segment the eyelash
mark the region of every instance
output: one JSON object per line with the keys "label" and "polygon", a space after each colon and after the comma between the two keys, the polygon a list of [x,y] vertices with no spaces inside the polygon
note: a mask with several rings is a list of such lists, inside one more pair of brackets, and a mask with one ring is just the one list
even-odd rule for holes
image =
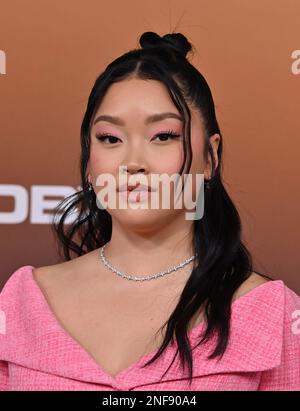
{"label": "eyelash", "polygon": [[[158,133],[155,137],[155,138],[159,136],[164,136],[166,135],[172,139],[175,139],[182,136],[173,132],[171,131],[173,130],[168,130],[168,131],[160,133]],[[99,141],[104,142],[105,138],[110,138],[108,137],[115,138],[119,139],[118,138],[110,134],[104,133],[98,133],[96,136],[96,137]],[[108,144],[111,145],[115,145],[113,144]],[[165,141],[162,142],[166,142],[166,139]]]}

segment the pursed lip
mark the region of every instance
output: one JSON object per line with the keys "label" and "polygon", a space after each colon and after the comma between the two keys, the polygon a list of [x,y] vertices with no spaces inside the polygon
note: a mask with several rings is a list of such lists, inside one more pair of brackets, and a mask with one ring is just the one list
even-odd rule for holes
{"label": "pursed lip", "polygon": [[140,191],[147,191],[151,192],[156,190],[152,187],[141,184],[132,185],[128,184],[124,184],[117,190],[121,192],[124,191],[133,191],[133,190],[137,192]]}

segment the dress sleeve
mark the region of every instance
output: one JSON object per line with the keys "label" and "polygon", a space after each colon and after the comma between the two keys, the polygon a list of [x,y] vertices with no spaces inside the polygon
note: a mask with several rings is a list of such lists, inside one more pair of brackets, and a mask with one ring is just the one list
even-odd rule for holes
{"label": "dress sleeve", "polygon": [[267,391],[300,391],[300,296],[285,285],[285,294],[284,315],[282,341],[281,364],[277,367],[262,372],[260,384],[258,390]]}
{"label": "dress sleeve", "polygon": [[0,391],[7,391],[8,381],[8,365],[6,361],[0,360]]}

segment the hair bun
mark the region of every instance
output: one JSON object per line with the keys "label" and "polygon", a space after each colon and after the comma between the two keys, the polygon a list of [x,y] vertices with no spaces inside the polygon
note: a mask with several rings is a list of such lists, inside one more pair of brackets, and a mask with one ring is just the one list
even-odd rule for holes
{"label": "hair bun", "polygon": [[183,34],[179,33],[175,33],[167,34],[162,37],[157,34],[158,33],[148,31],[143,33],[140,38],[139,42],[142,48],[146,49],[158,47],[169,47],[174,51],[185,57],[192,48],[191,44]]}

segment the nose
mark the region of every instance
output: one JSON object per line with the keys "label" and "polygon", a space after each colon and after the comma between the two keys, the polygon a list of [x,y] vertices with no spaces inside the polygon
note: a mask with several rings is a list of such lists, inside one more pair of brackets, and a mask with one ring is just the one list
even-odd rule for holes
{"label": "nose", "polygon": [[145,166],[141,166],[137,164],[129,163],[127,166],[127,170],[128,174],[136,174],[140,172],[143,172],[143,174],[146,170]]}
{"label": "nose", "polygon": [[141,172],[144,173],[149,171],[145,156],[146,152],[145,148],[144,148],[140,146],[139,147],[135,146],[136,147],[131,147],[127,152],[127,156],[124,156],[122,166],[126,166],[128,174],[136,174]]}
{"label": "nose", "polygon": [[[129,183],[135,183],[131,180],[131,176],[134,175],[139,175],[139,176],[135,178],[138,178],[140,182],[140,183],[148,185],[148,182],[143,180],[144,177],[139,177],[142,176],[147,175],[148,173],[145,166],[131,161],[132,162],[122,164],[122,170],[121,174],[127,174],[127,177],[126,177]],[[127,167],[127,171],[126,169],[125,167]],[[140,181],[141,178],[142,180]]]}

